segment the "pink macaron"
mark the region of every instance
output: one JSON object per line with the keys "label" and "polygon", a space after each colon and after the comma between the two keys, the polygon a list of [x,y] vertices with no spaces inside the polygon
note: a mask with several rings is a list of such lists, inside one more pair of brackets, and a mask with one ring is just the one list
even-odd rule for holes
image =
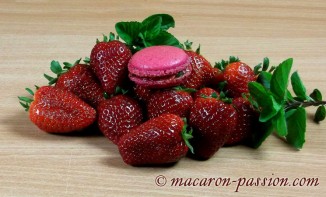
{"label": "pink macaron", "polygon": [[165,88],[180,85],[190,74],[192,70],[190,63],[190,59],[188,55],[181,49],[176,47],[170,46],[153,46],[141,50],[134,54],[129,62],[128,66],[129,74],[130,79],[140,86],[151,88]]}

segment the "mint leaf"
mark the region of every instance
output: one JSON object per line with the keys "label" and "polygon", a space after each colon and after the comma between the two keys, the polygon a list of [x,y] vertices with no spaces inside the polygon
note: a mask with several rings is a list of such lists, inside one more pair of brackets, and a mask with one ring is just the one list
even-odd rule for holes
{"label": "mint leaf", "polygon": [[321,92],[317,89],[314,89],[312,93],[311,92],[310,97],[316,101],[322,101],[322,96]]}
{"label": "mint leaf", "polygon": [[324,105],[318,107],[314,117],[314,121],[317,123],[319,123],[319,122],[324,120],[326,116],[326,110]]}
{"label": "mint leaf", "polygon": [[146,18],[142,23],[147,23],[149,21],[153,20],[155,18],[159,18],[160,16],[161,20],[161,23],[160,28],[165,31],[169,29],[170,27],[174,28],[175,26],[175,22],[172,16],[167,14],[154,14],[156,15],[152,15]]}
{"label": "mint leaf", "polygon": [[266,89],[270,89],[270,81],[271,83],[272,74],[268,72],[262,71],[259,75],[257,81],[263,85]]}
{"label": "mint leaf", "polygon": [[254,98],[260,107],[261,109],[260,118],[259,116],[259,121],[264,122],[268,121],[269,120],[275,116],[278,113],[282,106],[276,102],[271,93],[266,90],[262,85],[256,82],[250,82],[248,85],[249,91],[252,97],[254,97]]}
{"label": "mint leaf", "polygon": [[275,96],[275,100],[280,104],[282,104],[285,99],[286,92],[287,88],[290,71],[293,63],[293,59],[291,58],[282,62],[275,70],[272,76],[271,81],[270,89],[271,91]]}
{"label": "mint leaf", "polygon": [[281,109],[273,119],[273,124],[277,134],[280,136],[286,136],[288,131],[287,130],[286,120],[285,117],[285,113],[284,109]]}
{"label": "mint leaf", "polygon": [[144,20],[141,24],[141,30],[143,37],[143,39],[148,40],[155,38],[160,32],[161,30],[162,17],[158,16],[156,17],[151,17],[150,19]]}
{"label": "mint leaf", "polygon": [[147,41],[145,41],[147,46],[162,45],[168,45],[177,47],[182,48],[182,46],[180,42],[171,34],[165,31],[161,31],[158,36],[151,40]]}
{"label": "mint leaf", "polygon": [[269,66],[269,58],[267,57],[265,57],[263,61],[263,66],[262,71],[267,71],[267,70]]}
{"label": "mint leaf", "polygon": [[132,45],[136,43],[140,32],[141,27],[141,23],[139,22],[117,22],[115,26],[116,31],[120,38],[125,41],[128,45]]}
{"label": "mint leaf", "polygon": [[291,75],[291,82],[293,90],[297,97],[298,97],[302,100],[307,100],[311,99],[306,95],[306,89],[301,80],[297,71],[295,72]]}
{"label": "mint leaf", "polygon": [[306,121],[306,112],[304,108],[303,107],[299,107],[296,109],[292,109],[287,112],[287,122],[288,134],[286,137],[287,142],[297,149],[301,149],[305,141]]}
{"label": "mint leaf", "polygon": [[248,145],[251,147],[256,148],[258,148],[274,130],[274,128],[271,120],[268,121],[263,123],[259,122],[256,124],[258,124],[256,128],[257,129],[254,129],[250,140]]}
{"label": "mint leaf", "polygon": [[286,96],[286,101],[292,101],[290,102],[294,101],[294,99],[290,91],[288,90],[287,89]]}

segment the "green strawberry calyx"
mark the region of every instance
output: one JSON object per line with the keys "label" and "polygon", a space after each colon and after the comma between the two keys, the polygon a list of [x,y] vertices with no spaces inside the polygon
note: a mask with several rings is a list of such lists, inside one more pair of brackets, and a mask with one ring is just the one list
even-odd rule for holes
{"label": "green strawberry calyx", "polygon": [[60,63],[58,61],[52,60],[50,64],[50,69],[56,76],[57,77],[53,77],[49,75],[45,74],[44,75],[45,78],[49,81],[48,84],[48,85],[52,85],[56,83],[59,77],[63,74],[69,71],[69,69],[76,65],[80,63],[81,59],[81,58],[77,60],[74,63],[64,62],[63,63],[64,66],[62,67]]}
{"label": "green strawberry calyx", "polygon": [[192,133],[193,131],[191,127],[189,128],[187,123],[187,119],[185,118],[183,118],[184,124],[184,126],[183,126],[181,134],[183,139],[185,142],[185,143],[189,149],[192,154],[194,154],[194,150],[192,146],[189,141],[189,140],[193,138]]}
{"label": "green strawberry calyx", "polygon": [[[290,77],[290,73],[293,63],[293,59],[289,58],[268,71],[269,60],[265,58],[264,61],[263,66],[255,69],[257,74],[259,74],[256,82],[250,82],[248,86],[250,94],[247,98],[248,98],[254,108],[259,111],[259,129],[254,131],[249,145],[257,149],[270,134],[275,133],[296,149],[301,149],[305,141],[306,123],[306,116],[307,118],[305,107],[314,106],[318,107],[315,116],[314,121],[317,122],[324,120],[326,115],[325,104],[326,106],[326,101],[322,101],[322,94],[317,88],[309,95],[308,95],[305,87],[297,71],[293,72]],[[290,81],[294,95],[294,97],[288,88],[288,84]]]}
{"label": "green strawberry calyx", "polygon": [[239,58],[234,56],[230,56],[228,60],[224,60],[223,58],[220,62],[215,62],[214,68],[218,68],[219,70],[224,71],[227,66],[232,63],[236,62],[240,62],[240,59]]}
{"label": "green strawberry calyx", "polygon": [[[185,41],[187,42],[184,42],[183,48],[187,50],[192,50],[192,44],[194,43],[188,40]],[[200,54],[200,43],[198,47],[195,51],[199,56]]]}
{"label": "green strawberry calyx", "polygon": [[[28,97],[22,96],[18,96],[19,102],[21,105],[25,110],[25,111],[29,111],[30,105],[34,100],[34,99]],[[34,96],[34,91],[33,91],[29,88],[25,88],[26,91],[32,96]],[[39,87],[35,85],[36,90],[40,89],[39,88]]]}

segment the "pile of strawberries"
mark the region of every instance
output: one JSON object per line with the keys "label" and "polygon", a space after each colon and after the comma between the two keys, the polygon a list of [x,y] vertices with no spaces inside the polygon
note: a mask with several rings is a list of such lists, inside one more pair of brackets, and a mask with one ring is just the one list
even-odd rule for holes
{"label": "pile of strawberries", "polygon": [[197,51],[191,50],[187,42],[185,51],[191,60],[192,73],[180,86],[162,89],[158,88],[148,88],[134,84],[128,77],[128,63],[133,53],[125,43],[115,39],[108,40],[105,36],[103,41],[98,41],[91,51],[89,59],[82,63],[78,60],[74,64],[64,63],[63,67],[56,61],[51,61],[51,70],[58,76],[54,77],[44,75],[49,81],[49,86],[37,87],[35,94],[28,88],[27,89],[35,98],[20,97],[21,103],[29,112],[29,116],[32,122],[42,130],[51,133],[64,133],[80,131],[95,123],[105,136],[118,147],[123,160],[129,165],[149,165],[176,162],[187,154],[191,157],[202,160],[210,159],[220,147],[244,143],[249,140],[259,115],[252,107],[244,95],[248,92],[248,83],[256,80],[256,76],[250,67],[232,56],[229,61],[223,61],[214,67]]}

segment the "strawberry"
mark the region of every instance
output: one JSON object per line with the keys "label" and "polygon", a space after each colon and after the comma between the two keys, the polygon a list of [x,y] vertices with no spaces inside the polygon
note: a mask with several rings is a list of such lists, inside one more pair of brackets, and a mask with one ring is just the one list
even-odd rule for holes
{"label": "strawberry", "polygon": [[246,64],[242,62],[237,58],[231,56],[229,60],[230,61],[226,61],[222,60],[222,62],[215,65],[215,67],[219,68],[224,71],[223,72],[223,77],[226,82],[226,90],[229,94],[231,96],[235,98],[236,97],[241,97],[242,93],[249,93],[248,84],[250,82],[256,81],[257,77],[252,69]]}
{"label": "strawberry", "polygon": [[193,155],[196,159],[200,159],[204,160],[208,159],[214,155],[214,153],[218,151],[220,147],[222,147],[228,138],[230,133],[236,125],[236,112],[232,105],[223,102],[214,98],[199,98],[195,100],[195,101],[190,111],[189,121],[189,125],[193,128],[193,136],[194,138],[190,141],[193,146],[195,154]]}
{"label": "strawberry", "polygon": [[35,94],[29,89],[26,89],[32,94],[34,94],[34,100],[26,97],[19,97],[22,105],[27,112],[29,109],[29,117],[32,122],[42,130],[51,133],[66,133],[74,131],[83,129],[87,127],[93,123],[96,119],[96,111],[90,106],[75,95],[69,91],[51,86],[43,86],[36,91]]}
{"label": "strawberry", "polygon": [[159,116],[164,113],[170,113],[175,114],[181,117],[187,117],[189,113],[190,107],[191,107],[193,103],[193,99],[190,93],[180,90],[167,90],[163,91],[159,91],[153,94],[150,98],[147,103],[147,114],[149,119]]}
{"label": "strawberry", "polygon": [[62,68],[59,62],[55,61],[51,61],[51,69],[56,75],[57,73],[57,78],[51,77],[45,74],[44,75],[49,81],[49,85],[55,83],[55,87],[63,89],[70,91],[76,95],[87,103],[95,107],[102,101],[104,100],[104,92],[95,76],[88,65],[84,64],[80,64],[80,59],[75,62],[75,64],[72,64],[65,62],[62,64],[66,65]]}
{"label": "strawberry", "polygon": [[185,43],[186,47],[185,53],[186,52],[190,58],[190,63],[192,67],[192,71],[190,75],[183,84],[185,87],[189,88],[198,89],[207,84],[212,80],[213,76],[213,69],[211,65],[199,52],[199,48],[195,51],[191,51],[191,45],[192,43],[187,42]]}
{"label": "strawberry", "polygon": [[255,122],[259,121],[258,120],[258,115],[251,106],[250,102],[242,97],[238,97],[238,98],[233,99],[232,104],[233,106],[236,110],[237,123],[233,130],[232,130],[228,139],[225,144],[227,146],[239,144],[246,141],[251,135],[253,130],[255,126]]}
{"label": "strawberry", "polygon": [[155,89],[151,89],[143,86],[140,86],[136,84],[133,89],[136,96],[139,100],[147,102],[151,96],[155,91]]}
{"label": "strawberry", "polygon": [[213,98],[217,98],[219,95],[219,93],[215,90],[211,88],[206,87],[204,88],[203,88],[199,90],[195,93],[193,97],[194,97],[194,100],[198,99],[196,98],[208,97]]}
{"label": "strawberry", "polygon": [[223,72],[219,69],[214,67],[213,69],[212,78],[209,84],[213,85],[214,86],[218,85],[219,83],[224,81],[224,79]]}
{"label": "strawberry", "polygon": [[114,93],[116,87],[121,84],[128,74],[128,70],[127,66],[132,54],[129,48],[123,43],[117,40],[111,40],[113,39],[108,40],[106,36],[104,36],[104,41],[98,42],[93,48],[91,52],[90,58],[90,62],[91,68],[99,80],[104,90],[108,94]]}
{"label": "strawberry", "polygon": [[136,101],[129,97],[125,95],[118,95],[106,100],[101,102],[97,109],[98,113],[98,125],[103,134],[114,143],[117,144],[121,136],[129,132],[133,128],[137,126],[141,123],[143,119],[142,110],[140,106]]}
{"label": "strawberry", "polygon": [[119,151],[125,163],[136,166],[143,165],[164,164],[177,162],[181,158],[185,156],[188,150],[188,146],[190,146],[187,140],[191,138],[191,134],[187,133],[186,126],[183,121],[179,116],[172,114],[164,114],[160,116],[149,120],[139,126],[134,128],[128,133],[121,137],[118,144]]}

